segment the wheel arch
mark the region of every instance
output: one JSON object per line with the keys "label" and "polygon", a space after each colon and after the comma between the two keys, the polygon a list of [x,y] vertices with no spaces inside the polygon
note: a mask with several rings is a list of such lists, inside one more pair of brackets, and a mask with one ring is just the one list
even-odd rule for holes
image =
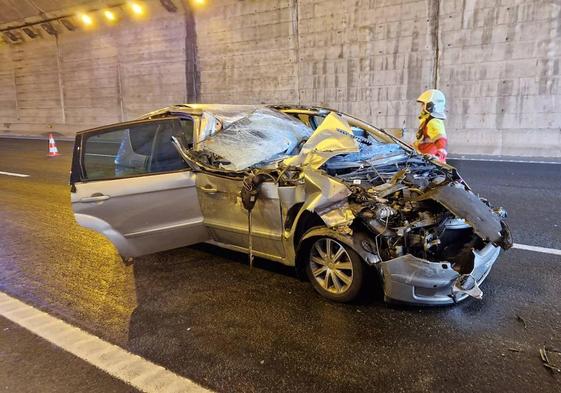
{"label": "wheel arch", "polygon": [[352,235],[345,234],[322,225],[317,225],[307,229],[298,240],[295,248],[296,254],[296,258],[295,263],[297,272],[300,278],[305,277],[305,265],[307,252],[315,239],[323,237],[330,237],[335,239],[347,246],[359,255],[363,262],[367,265],[373,265],[379,261],[379,257],[375,254],[366,250],[362,243],[364,241],[369,241],[370,237],[368,233],[364,231],[360,227],[353,231]]}

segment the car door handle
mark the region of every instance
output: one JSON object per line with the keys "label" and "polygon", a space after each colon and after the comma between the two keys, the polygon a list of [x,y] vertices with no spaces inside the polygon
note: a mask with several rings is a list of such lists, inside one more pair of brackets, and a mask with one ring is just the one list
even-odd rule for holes
{"label": "car door handle", "polygon": [[80,202],[87,203],[104,201],[110,199],[111,197],[107,195],[96,195],[98,196],[85,197],[80,199]]}
{"label": "car door handle", "polygon": [[216,193],[218,191],[217,188],[215,188],[211,186],[202,186],[204,187],[200,187],[200,190],[207,193]]}

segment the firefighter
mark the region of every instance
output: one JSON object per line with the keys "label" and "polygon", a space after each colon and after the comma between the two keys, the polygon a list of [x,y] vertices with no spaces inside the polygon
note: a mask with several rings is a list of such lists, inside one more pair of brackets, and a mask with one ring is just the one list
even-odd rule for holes
{"label": "firefighter", "polygon": [[445,95],[439,90],[431,89],[422,93],[417,100],[421,105],[420,120],[420,125],[416,135],[416,139],[414,143],[415,148],[421,153],[435,156],[440,161],[445,163],[447,155],[447,138],[444,123],[445,118],[446,120],[445,109],[446,102]]}

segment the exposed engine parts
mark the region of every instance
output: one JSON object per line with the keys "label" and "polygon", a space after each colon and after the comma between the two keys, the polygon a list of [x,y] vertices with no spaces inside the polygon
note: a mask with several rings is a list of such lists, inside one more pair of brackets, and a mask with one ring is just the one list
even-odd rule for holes
{"label": "exposed engine parts", "polygon": [[[487,241],[496,241],[498,245],[509,247],[498,239],[502,239],[500,219],[504,216],[504,209],[491,210],[487,202],[476,197],[455,173],[434,165],[423,157],[410,157],[405,154],[399,156],[394,154],[389,162],[376,160],[355,165],[332,167],[329,173],[344,180],[353,193],[349,198],[352,210],[362,223],[374,236],[374,245],[368,244],[362,246],[369,250],[373,249],[384,260],[389,260],[409,254],[430,261],[449,261],[453,269],[460,273],[468,273],[473,270],[474,250],[482,249]],[[455,215],[454,204],[467,204],[484,218],[466,216],[474,221],[487,221],[489,227],[493,227],[496,235],[492,237],[493,230],[486,228],[474,228],[471,223],[459,217],[467,217],[462,214]],[[457,192],[437,192],[448,188],[458,189]]]}

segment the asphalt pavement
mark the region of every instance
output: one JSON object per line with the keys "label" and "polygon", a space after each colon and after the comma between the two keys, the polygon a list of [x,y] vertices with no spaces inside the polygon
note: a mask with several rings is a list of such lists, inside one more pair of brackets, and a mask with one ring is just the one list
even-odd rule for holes
{"label": "asphalt pavement", "polygon": [[34,393],[39,392],[72,392],[107,393],[136,392],[137,390],[114,378],[86,362],[78,360],[72,355],[52,345],[21,327],[5,319],[0,317],[0,392]]}
{"label": "asphalt pavement", "polygon": [[[561,375],[544,367],[538,349],[543,346],[561,351],[561,256],[516,249],[502,254],[483,286],[484,300],[468,300],[453,307],[429,308],[386,306],[373,292],[353,304],[336,304],[319,297],[308,283],[299,280],[291,269],[259,259],[254,270],[249,272],[246,256],[207,245],[188,247],[139,258],[132,265],[124,265],[111,244],[98,234],[79,227],[74,221],[69,200],[68,176],[72,143],[58,143],[61,157],[47,158],[47,141],[0,139],[0,172],[26,174],[30,177],[0,176],[0,290],[210,389],[222,392],[361,392],[394,391],[431,392],[560,391]],[[473,189],[509,211],[509,221],[516,243],[561,250],[561,165],[455,160],[454,164]],[[130,391],[134,390],[66,353],[0,318],[0,387],[12,391],[37,391],[43,381],[58,379],[50,390],[74,392],[76,374],[82,377],[86,391]],[[561,354],[550,351],[550,362],[561,366]],[[72,367],[72,372],[57,374],[53,365]],[[41,366],[49,358],[50,368]]]}

